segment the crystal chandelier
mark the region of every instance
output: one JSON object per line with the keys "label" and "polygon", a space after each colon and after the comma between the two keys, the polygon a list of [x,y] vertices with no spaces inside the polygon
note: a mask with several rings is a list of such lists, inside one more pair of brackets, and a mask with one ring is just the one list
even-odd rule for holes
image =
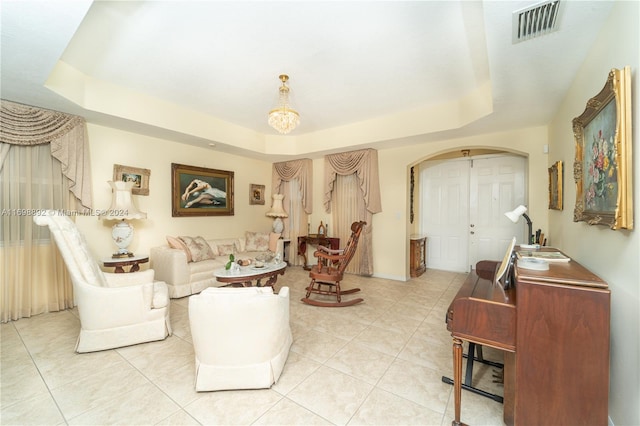
{"label": "crystal chandelier", "polygon": [[300,121],[298,112],[292,108],[289,103],[289,88],[286,84],[289,78],[287,75],[280,75],[279,78],[282,82],[282,85],[279,89],[279,98],[277,107],[270,111],[268,121],[269,125],[282,134],[286,134],[295,129]]}

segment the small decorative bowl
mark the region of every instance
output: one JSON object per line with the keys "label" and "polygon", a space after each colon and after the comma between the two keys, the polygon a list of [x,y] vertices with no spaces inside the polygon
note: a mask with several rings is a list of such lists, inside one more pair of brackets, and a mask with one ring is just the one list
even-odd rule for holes
{"label": "small decorative bowl", "polygon": [[275,256],[275,254],[270,252],[265,252],[255,257],[255,260],[258,262],[268,263],[272,261]]}

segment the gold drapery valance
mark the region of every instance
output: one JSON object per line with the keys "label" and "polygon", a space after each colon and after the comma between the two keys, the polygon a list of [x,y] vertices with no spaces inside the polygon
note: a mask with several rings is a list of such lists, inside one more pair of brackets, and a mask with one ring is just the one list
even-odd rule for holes
{"label": "gold drapery valance", "polygon": [[325,156],[325,183],[324,206],[327,213],[331,212],[331,195],[333,191],[335,179],[338,174],[343,175],[357,174],[367,210],[373,214],[382,212],[380,192],[377,151],[373,149],[366,149],[364,150],[354,151],[329,155]]}
{"label": "gold drapery valance", "polygon": [[30,145],[51,144],[51,155],[62,163],[62,172],[70,181],[69,189],[85,208],[92,208],[91,173],[86,123],[82,117],[1,100],[0,117],[0,142],[13,145]]}
{"label": "gold drapery valance", "polygon": [[311,214],[313,210],[312,193],[312,177],[313,165],[311,159],[302,159],[298,160],[275,163],[273,164],[272,183],[272,191],[275,195],[279,193],[282,181],[290,181],[298,178],[300,191],[302,199],[302,205],[306,214]]}

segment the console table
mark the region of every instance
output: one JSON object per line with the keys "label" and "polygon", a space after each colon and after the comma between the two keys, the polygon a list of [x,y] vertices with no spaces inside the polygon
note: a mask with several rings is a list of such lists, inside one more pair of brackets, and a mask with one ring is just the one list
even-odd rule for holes
{"label": "console table", "polygon": [[312,269],[308,266],[306,252],[307,248],[307,244],[316,246],[321,245],[329,248],[333,250],[338,250],[340,247],[340,238],[328,237],[321,235],[314,235],[313,234],[306,236],[298,236],[298,255],[303,257],[304,260],[303,267],[306,271]]}

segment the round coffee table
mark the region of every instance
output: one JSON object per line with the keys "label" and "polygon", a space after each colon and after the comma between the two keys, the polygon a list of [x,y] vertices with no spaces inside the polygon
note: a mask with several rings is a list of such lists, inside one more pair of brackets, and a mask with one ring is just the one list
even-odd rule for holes
{"label": "round coffee table", "polygon": [[[267,264],[261,268],[257,268],[251,265],[241,267],[236,271],[221,268],[214,271],[214,275],[218,281],[230,285],[239,285],[247,287],[252,286],[254,281],[256,287],[268,286],[272,286],[276,283],[278,275],[284,275],[287,266],[287,262],[281,262],[277,264]],[[262,279],[266,279],[266,283],[262,284]]]}

